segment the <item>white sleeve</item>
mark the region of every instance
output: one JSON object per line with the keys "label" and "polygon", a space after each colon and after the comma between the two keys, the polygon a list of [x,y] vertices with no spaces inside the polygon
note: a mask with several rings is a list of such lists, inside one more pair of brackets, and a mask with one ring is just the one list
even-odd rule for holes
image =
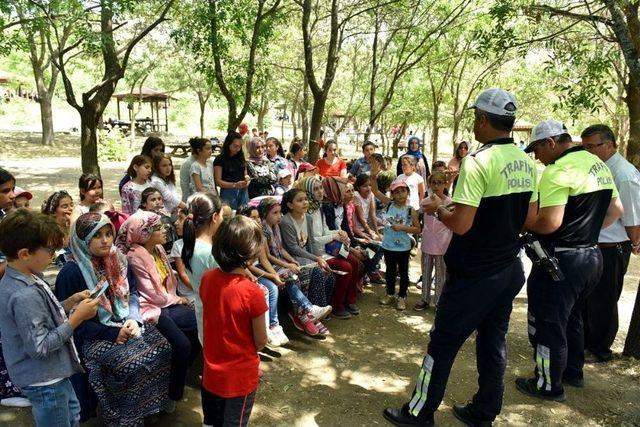
{"label": "white sleeve", "polygon": [[624,213],[621,219],[623,226],[628,227],[640,225],[640,180],[627,180],[622,182],[621,182],[618,188],[619,197],[624,209]]}

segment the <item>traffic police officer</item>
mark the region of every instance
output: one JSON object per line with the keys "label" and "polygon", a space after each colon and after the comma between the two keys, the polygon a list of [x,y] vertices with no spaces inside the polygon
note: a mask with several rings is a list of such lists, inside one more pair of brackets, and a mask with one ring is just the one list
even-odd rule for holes
{"label": "traffic police officer", "polygon": [[506,339],[513,300],[524,284],[525,279],[522,264],[519,258],[519,234],[528,215],[537,208],[537,172],[532,159],[516,146],[510,135],[515,120],[516,100],[510,93],[495,87],[482,92],[474,104],[474,136],[483,146],[477,152],[465,157],[453,197],[454,209],[447,209],[441,200],[433,196],[426,209],[426,213],[435,215],[455,233],[445,256],[448,277],[439,300],[429,345],[411,399],[401,408],[388,408],[382,413],[388,421],[399,426],[428,426],[434,424],[434,413],[441,403],[450,371],[456,355],[462,345],[473,332],[477,330],[476,345],[479,389],[469,405],[454,405],[454,415],[468,424],[489,426],[501,410],[504,387],[503,377],[506,366]]}
{"label": "traffic police officer", "polygon": [[[618,219],[622,211],[614,181],[609,168],[597,157],[589,153],[581,146],[573,143],[566,129],[560,122],[550,120],[539,123],[532,131],[531,143],[524,151],[535,153],[535,157],[546,165],[539,184],[539,211],[527,219],[526,228],[532,232],[551,257],[557,258],[556,268],[547,268],[535,262],[527,282],[528,302],[529,338],[534,350],[535,369],[533,378],[517,378],[516,388],[523,393],[547,400],[563,401],[565,397],[563,383],[583,387],[584,342],[583,337],[582,310],[585,298],[597,283],[602,272],[602,256],[597,246],[600,229],[608,226]],[[555,270],[555,281],[550,270]],[[558,266],[562,275],[557,275]]]}

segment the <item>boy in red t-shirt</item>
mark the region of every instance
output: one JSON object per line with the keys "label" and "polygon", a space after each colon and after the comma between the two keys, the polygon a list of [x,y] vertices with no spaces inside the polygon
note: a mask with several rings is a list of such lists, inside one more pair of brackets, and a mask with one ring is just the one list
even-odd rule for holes
{"label": "boy in red t-shirt", "polygon": [[262,246],[262,230],[256,222],[244,216],[236,216],[220,226],[213,244],[213,255],[220,267],[203,274],[199,291],[203,308],[203,355],[204,359],[203,380],[201,394],[205,425],[225,425],[242,426],[247,425],[252,408],[259,380],[259,357],[257,352],[267,344],[265,313],[268,309],[261,288],[245,276],[245,268],[255,260]]}

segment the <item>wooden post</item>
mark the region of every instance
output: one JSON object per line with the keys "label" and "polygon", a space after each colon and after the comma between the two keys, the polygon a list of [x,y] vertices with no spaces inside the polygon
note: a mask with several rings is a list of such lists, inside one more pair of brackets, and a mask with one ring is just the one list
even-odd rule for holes
{"label": "wooden post", "polygon": [[118,118],[119,122],[121,120],[120,105],[120,98],[117,98],[117,110]]}
{"label": "wooden post", "polygon": [[168,111],[167,98],[165,98],[164,103],[165,122],[165,129],[168,134]]}

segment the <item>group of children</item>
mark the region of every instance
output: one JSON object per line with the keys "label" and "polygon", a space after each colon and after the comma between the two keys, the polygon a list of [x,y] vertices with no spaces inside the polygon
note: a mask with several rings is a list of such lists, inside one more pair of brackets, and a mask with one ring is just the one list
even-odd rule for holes
{"label": "group of children", "polygon": [[[278,167],[279,191],[275,196],[257,197],[235,212],[218,195],[213,183],[210,142],[202,139],[194,148],[195,160],[190,168],[192,194],[185,202],[178,192],[171,159],[152,138],[132,161],[121,183],[122,210],[103,200],[103,180],[88,173],[79,178],[80,203],[74,205],[72,195],[61,190],[48,197],[39,214],[27,209],[31,194],[16,187],[16,179],[0,168],[0,249],[7,262],[0,258],[0,327],[5,362],[10,379],[30,401],[37,425],[74,425],[93,416],[98,402],[107,425],[140,424],[144,417],[162,410],[171,412],[182,397],[187,370],[203,349],[202,401],[205,425],[247,424],[259,380],[258,351],[266,345],[279,346],[288,343],[279,314],[285,312],[296,328],[311,336],[328,335],[327,318],[348,319],[360,314],[357,298],[367,283],[386,284],[386,293],[380,302],[404,311],[409,283],[408,269],[411,250],[421,232],[423,277],[422,299],[414,308],[422,311],[431,304],[430,283],[433,269],[436,303],[446,275],[442,258],[452,234],[437,218],[421,214],[421,204],[433,195],[447,201],[450,177],[435,164],[426,186],[415,170],[415,157],[402,157],[402,174],[387,185],[380,172],[388,166],[381,156],[371,156],[371,174],[364,173],[345,182],[332,177],[321,178],[310,171],[291,184],[291,173]],[[61,269],[53,291],[42,275],[55,253]],[[110,374],[100,368],[126,360],[122,372]],[[132,383],[128,390],[113,391],[113,385],[124,379]],[[144,376],[139,367],[155,365],[156,375]],[[383,256],[386,267],[384,280],[378,268]],[[401,284],[396,294],[397,276]]]}

